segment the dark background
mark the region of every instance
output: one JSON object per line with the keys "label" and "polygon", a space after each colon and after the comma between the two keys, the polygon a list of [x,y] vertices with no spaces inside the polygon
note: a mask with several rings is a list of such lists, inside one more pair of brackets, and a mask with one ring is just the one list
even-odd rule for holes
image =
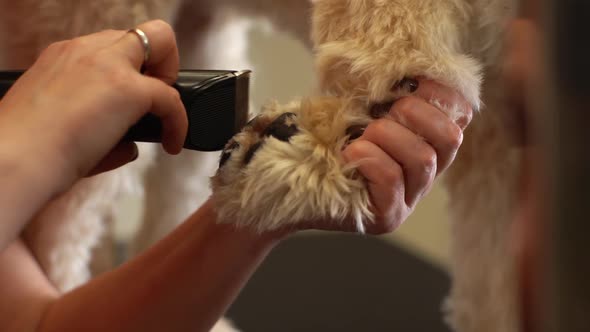
{"label": "dark background", "polygon": [[450,285],[449,277],[445,272],[396,246],[373,237],[333,234],[314,235],[293,237],[276,248],[257,272],[226,315],[244,332],[321,332],[333,331],[346,332],[412,331],[445,332],[451,331],[444,325],[441,307]]}

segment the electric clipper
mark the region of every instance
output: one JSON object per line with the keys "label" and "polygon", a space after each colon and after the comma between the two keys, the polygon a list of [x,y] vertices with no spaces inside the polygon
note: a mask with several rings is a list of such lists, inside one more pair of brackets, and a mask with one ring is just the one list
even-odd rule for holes
{"label": "electric clipper", "polygon": [[[199,151],[213,151],[222,150],[226,143],[246,124],[248,116],[250,71],[202,70],[181,70],[173,87],[179,92],[187,113],[189,126],[184,148]],[[124,140],[140,142],[161,142],[162,125],[159,119],[151,114],[147,114],[125,134]],[[0,71],[0,100],[15,82],[25,71]]]}

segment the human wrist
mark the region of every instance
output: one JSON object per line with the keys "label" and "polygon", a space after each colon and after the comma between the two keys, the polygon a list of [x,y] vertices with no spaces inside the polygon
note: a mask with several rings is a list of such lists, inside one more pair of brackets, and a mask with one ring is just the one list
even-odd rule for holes
{"label": "human wrist", "polygon": [[30,222],[43,206],[57,194],[57,179],[43,170],[43,164],[33,161],[26,153],[16,149],[19,145],[8,143],[0,136],[0,182],[2,186],[0,190],[0,224],[0,252],[4,249],[7,244],[14,240],[26,225]]}
{"label": "human wrist", "polygon": [[28,195],[34,195],[53,196],[65,190],[68,183],[72,182],[72,176],[68,176],[68,172],[65,171],[65,160],[59,156],[47,141],[38,142],[44,138],[36,137],[34,140],[29,137],[23,137],[22,133],[16,132],[12,134],[8,131],[4,131],[0,136],[0,173],[3,178],[3,183],[15,183],[9,190],[16,192],[12,187],[17,186],[27,191]]}

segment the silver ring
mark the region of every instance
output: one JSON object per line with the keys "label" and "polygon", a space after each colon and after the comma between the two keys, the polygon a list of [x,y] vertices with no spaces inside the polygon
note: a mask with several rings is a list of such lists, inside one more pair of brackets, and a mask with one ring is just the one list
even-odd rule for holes
{"label": "silver ring", "polygon": [[151,55],[151,45],[149,41],[149,39],[146,33],[140,29],[138,28],[134,28],[127,31],[130,33],[134,33],[139,39],[144,49],[144,60],[143,67],[147,64],[150,59]]}

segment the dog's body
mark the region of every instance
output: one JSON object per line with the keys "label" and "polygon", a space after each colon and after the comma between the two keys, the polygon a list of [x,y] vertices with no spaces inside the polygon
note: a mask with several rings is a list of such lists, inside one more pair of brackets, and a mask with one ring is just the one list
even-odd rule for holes
{"label": "dog's body", "polygon": [[[245,52],[247,22],[239,17],[264,16],[275,26],[310,44],[309,13],[313,13],[312,40],[317,50],[317,67],[322,91],[331,95],[329,100],[312,98],[308,104],[296,102],[286,106],[270,106],[265,114],[273,120],[285,111],[293,111],[302,134],[293,138],[288,145],[278,141],[267,141],[251,165],[241,165],[235,159],[247,150],[237,151],[225,168],[248,168],[253,179],[262,171],[264,159],[277,159],[276,151],[303,151],[320,146],[304,138],[324,138],[328,154],[342,143],[346,127],[352,123],[369,121],[366,105],[393,99],[404,93],[391,94],[390,88],[404,76],[424,76],[435,79],[458,90],[476,107],[480,104],[480,75],[485,76],[483,93],[484,111],[478,115],[466,134],[465,142],[454,166],[447,174],[453,224],[453,287],[449,301],[451,325],[459,332],[517,331],[514,281],[507,240],[519,153],[511,149],[499,113],[503,106],[499,68],[503,27],[513,14],[515,0],[284,0],[103,0],[90,2],[38,0],[0,0],[0,46],[0,66],[4,68],[27,68],[43,48],[52,42],[108,28],[126,29],[148,19],[160,18],[172,23],[177,31],[184,67],[250,69]],[[70,289],[88,280],[91,254],[114,212],[110,203],[130,188],[139,187],[145,172],[146,216],[136,244],[138,251],[154,242],[187,216],[208,194],[207,178],[213,174],[218,157],[190,152],[174,158],[166,156],[153,146],[142,147],[140,161],[117,171],[81,182],[70,192],[51,204],[26,231],[27,240],[44,269],[62,291]],[[236,207],[229,204],[249,189],[245,180],[225,175],[223,167],[213,181],[221,214],[235,216]],[[359,219],[370,218],[366,194],[349,171],[343,169],[336,183],[348,182],[349,197],[355,197],[345,213],[360,214]],[[255,214],[241,219],[264,230],[277,220],[296,222],[295,218],[281,220],[284,209],[277,208],[272,221]],[[325,133],[315,120],[324,123],[336,115],[345,115]],[[306,205],[309,201],[288,198],[288,202],[298,202],[303,218],[306,211],[319,211]],[[314,164],[313,170],[339,167],[337,156],[329,163]],[[247,133],[237,139],[247,147],[255,143]],[[452,116],[453,105],[442,106]],[[316,201],[330,200],[329,194]],[[271,179],[267,183],[282,183]]]}

